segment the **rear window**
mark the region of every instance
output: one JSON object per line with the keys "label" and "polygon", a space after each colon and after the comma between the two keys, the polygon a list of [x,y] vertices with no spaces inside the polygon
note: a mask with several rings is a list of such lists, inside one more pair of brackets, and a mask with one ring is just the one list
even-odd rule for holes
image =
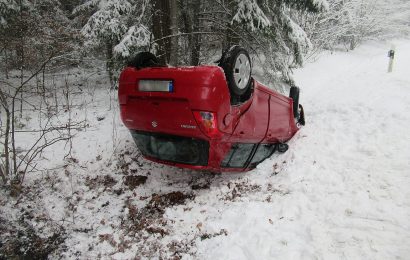
{"label": "rear window", "polygon": [[206,166],[208,163],[208,159],[209,143],[204,140],[186,137],[145,132],[137,131],[131,131],[133,138],[143,155],[166,161],[193,165]]}

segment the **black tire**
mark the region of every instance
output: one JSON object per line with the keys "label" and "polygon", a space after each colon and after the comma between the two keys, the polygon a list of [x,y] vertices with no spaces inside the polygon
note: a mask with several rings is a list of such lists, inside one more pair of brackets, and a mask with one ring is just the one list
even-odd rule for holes
{"label": "black tire", "polygon": [[278,143],[277,145],[277,149],[279,153],[284,153],[289,149],[289,145],[285,143]]}
{"label": "black tire", "polygon": [[128,66],[137,68],[138,69],[142,69],[142,68],[159,66],[159,63],[157,57],[153,54],[149,52],[140,52],[132,59],[128,62]]}
{"label": "black tire", "polygon": [[295,119],[299,119],[299,97],[300,89],[298,87],[294,86],[293,85],[290,89],[289,97],[293,99],[293,111],[294,117]]}
{"label": "black tire", "polygon": [[299,106],[299,119],[298,121],[300,125],[304,126],[305,124],[305,119],[303,106],[300,103]]}
{"label": "black tire", "polygon": [[252,82],[251,73],[252,68],[251,63],[250,57],[247,51],[243,48],[239,46],[233,46],[224,52],[220,61],[218,65],[223,68],[227,81],[231,96],[231,98],[237,98],[246,93],[250,87]]}

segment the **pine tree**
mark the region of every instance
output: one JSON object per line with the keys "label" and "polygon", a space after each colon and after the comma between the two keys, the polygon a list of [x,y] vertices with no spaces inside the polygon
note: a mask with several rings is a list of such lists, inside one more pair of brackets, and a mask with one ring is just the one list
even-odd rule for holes
{"label": "pine tree", "polygon": [[[283,80],[293,84],[291,74],[291,68],[303,65],[303,56],[311,46],[311,42],[302,28],[293,19],[291,13],[295,10],[301,10],[311,13],[318,13],[328,8],[328,2],[323,0],[233,0],[224,5],[217,1],[214,2],[219,4],[211,5],[208,13],[210,13],[208,20],[215,26],[226,30],[228,36],[225,40],[227,44],[222,45],[240,44],[245,46],[256,54],[264,53],[257,59],[262,63],[261,67],[265,69],[264,78],[269,80],[276,81]],[[219,17],[212,14],[217,13]],[[221,17],[221,10],[223,14]],[[237,39],[232,41],[233,38]]]}
{"label": "pine tree", "polygon": [[3,52],[3,59],[5,62],[6,72],[8,68],[20,68],[23,78],[24,70],[36,68],[51,56],[56,56],[69,51],[73,49],[74,31],[70,25],[70,21],[67,17],[67,13],[62,11],[60,2],[57,0],[42,0],[36,1],[14,0],[0,0],[5,2],[0,2],[0,25],[1,45]]}
{"label": "pine tree", "polygon": [[117,70],[124,62],[123,57],[127,57],[134,51],[149,44],[150,34],[147,28],[143,25],[142,20],[144,17],[147,1],[131,0],[89,0],[74,9],[74,14],[78,16],[84,13],[91,13],[91,15],[83,27],[81,31],[85,38],[85,47],[91,49],[105,57],[106,63],[106,67],[110,80],[112,89],[115,86]]}

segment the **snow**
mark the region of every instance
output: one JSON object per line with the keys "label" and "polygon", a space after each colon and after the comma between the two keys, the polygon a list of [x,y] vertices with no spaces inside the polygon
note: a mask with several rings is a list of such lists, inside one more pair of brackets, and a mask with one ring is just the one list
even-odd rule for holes
{"label": "snow", "polygon": [[313,0],[313,5],[314,5],[318,8],[316,9],[327,11],[329,10],[329,4],[327,0]]}
{"label": "snow", "polygon": [[150,41],[150,36],[151,36],[149,31],[145,26],[141,25],[137,28],[135,27],[137,26],[131,26],[130,28],[119,44],[114,47],[114,51],[124,57],[127,57],[131,55],[130,51],[131,47],[134,48],[141,48],[145,46],[148,46]]}
{"label": "snow", "polygon": [[[128,31],[128,29],[124,22],[126,14],[130,14],[133,10],[133,7],[129,1],[125,0],[116,1],[106,0],[100,0],[98,3],[99,10],[98,10],[89,18],[87,22],[81,30],[81,32],[87,40],[86,45],[91,46],[97,44],[98,46],[99,42],[98,39],[101,38],[105,39],[108,38],[114,39],[121,40],[123,35]],[[77,8],[74,12],[80,12],[87,9],[93,7],[91,6],[97,5],[97,1],[91,1],[85,3]]]}
{"label": "snow", "polygon": [[[404,112],[410,110],[410,94],[408,73],[410,46],[408,42],[397,42],[398,48],[395,73],[387,74],[386,44],[367,44],[348,54],[340,53],[326,56],[296,72],[296,80],[302,89],[302,99],[307,115],[307,125],[291,142],[291,150],[284,155],[274,156],[259,166],[254,172],[242,177],[262,186],[270,183],[276,187],[281,187],[282,192],[265,192],[252,199],[247,198],[229,205],[211,204],[212,211],[203,220],[210,227],[225,228],[228,232],[228,238],[211,239],[197,244],[199,259],[316,259],[346,258],[351,259],[383,259],[392,258],[405,259],[410,251],[410,244],[401,242],[410,239],[410,193],[408,188],[410,183],[410,138],[408,138],[409,114]],[[284,161],[288,162],[278,175],[271,177],[272,165]],[[215,201],[208,192],[204,201]],[[184,214],[178,211],[173,218],[182,218]],[[271,203],[263,202],[268,195],[272,196]],[[197,196],[196,202],[201,203]]]}
{"label": "snow", "polygon": [[235,14],[232,19],[232,24],[233,22],[242,23],[242,22],[248,25],[252,31],[265,28],[271,25],[271,22],[258,5],[255,0],[242,0],[237,2],[237,10]]}
{"label": "snow", "polygon": [[308,50],[313,47],[312,46],[308,36],[307,36],[305,31],[295,22],[288,15],[284,15],[284,19],[286,24],[289,28],[289,38],[294,42],[298,44],[304,49]]}
{"label": "snow", "polygon": [[[107,91],[108,81],[97,74],[92,77],[80,73],[76,80],[88,86],[88,90],[77,95],[75,101],[83,106],[73,107],[72,114],[85,119],[89,127],[77,132],[73,142],[72,157],[79,161],[62,160],[66,152],[64,145],[54,147],[44,153],[46,167],[58,169],[40,173],[28,174],[26,180],[26,199],[10,199],[0,190],[0,218],[16,225],[22,221],[29,223],[41,236],[48,236],[60,227],[65,230],[65,240],[49,258],[84,259],[127,259],[138,257],[145,259],[169,258],[176,256],[186,259],[405,259],[410,253],[410,188],[410,140],[409,136],[410,118],[410,80],[408,73],[410,62],[410,40],[398,40],[393,42],[369,42],[350,52],[322,53],[315,62],[295,71],[295,80],[301,88],[301,101],[305,109],[307,123],[289,143],[290,148],[285,154],[275,154],[250,172],[215,174],[194,172],[153,163],[141,158],[127,130],[120,122],[116,105],[109,109],[109,103],[115,104],[115,94]],[[183,201],[161,208],[160,196],[171,192],[181,192],[188,196]],[[387,52],[392,43],[396,45],[396,57],[393,73],[387,74]],[[126,182],[130,176],[147,176],[146,182],[131,188]],[[136,216],[147,221],[148,225],[139,231]],[[19,146],[30,143],[30,134],[18,137],[23,141]],[[29,212],[33,218],[22,218],[20,212]],[[96,117],[106,117],[99,122]],[[58,118],[64,121],[64,114]],[[5,234],[0,234],[3,242]]]}

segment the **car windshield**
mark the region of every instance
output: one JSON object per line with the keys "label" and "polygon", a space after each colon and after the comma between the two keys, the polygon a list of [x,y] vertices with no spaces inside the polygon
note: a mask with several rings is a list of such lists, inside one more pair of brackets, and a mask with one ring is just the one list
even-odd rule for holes
{"label": "car windshield", "polygon": [[267,158],[272,155],[275,150],[275,144],[251,144],[237,143],[232,145],[231,149],[222,162],[221,166],[225,168],[254,168],[258,164]]}
{"label": "car windshield", "polygon": [[270,156],[272,155],[275,150],[276,146],[273,144],[260,144],[257,149],[256,153],[254,155],[250,164],[251,169],[252,168],[256,167],[256,165],[260,163]]}
{"label": "car windshield", "polygon": [[247,163],[250,155],[251,155],[254,148],[255,144],[249,144],[237,143],[233,145],[230,151],[226,156],[223,161],[221,166],[227,168],[242,168],[247,166]]}
{"label": "car windshield", "polygon": [[209,142],[203,140],[192,138],[152,133],[146,132],[132,131],[132,135],[136,143],[142,154],[151,157],[166,161],[194,165],[207,165],[208,161]]}

